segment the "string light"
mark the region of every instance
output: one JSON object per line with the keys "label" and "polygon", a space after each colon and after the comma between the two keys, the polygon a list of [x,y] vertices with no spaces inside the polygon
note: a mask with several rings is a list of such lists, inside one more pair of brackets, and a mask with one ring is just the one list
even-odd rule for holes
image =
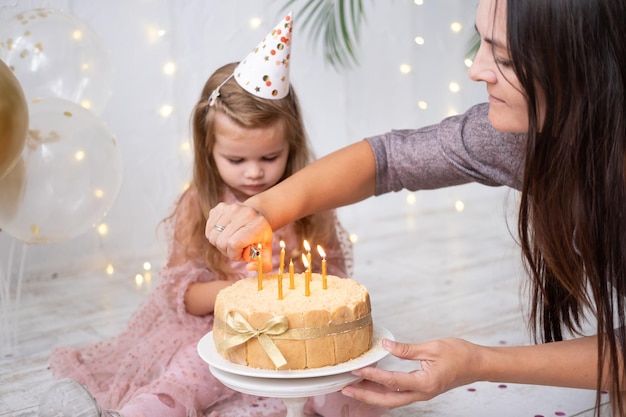
{"label": "string light", "polygon": [[101,199],[104,195],[104,191],[101,189],[100,188],[96,188],[94,191],[94,196],[99,199]]}
{"label": "string light", "polygon": [[107,264],[107,265],[105,270],[107,275],[109,275],[109,276],[114,274],[115,270],[112,264],[111,263]]}
{"label": "string light", "polygon": [[138,289],[139,288],[142,286],[142,285],[144,281],[144,277],[140,274],[136,274],[135,277],[135,283]]}
{"label": "string light", "polygon": [[103,224],[98,225],[97,231],[100,236],[106,236],[108,233],[108,225],[105,223],[101,223]]}
{"label": "string light", "polygon": [[473,60],[469,58],[466,58],[464,61],[465,66],[468,68],[470,68],[473,64]]}
{"label": "string light", "polygon": [[82,150],[78,150],[74,155],[75,160],[80,161],[84,160],[85,156],[85,152]]}
{"label": "string light", "polygon": [[415,205],[417,199],[415,193],[408,193],[406,199],[407,204],[410,205]]}
{"label": "string light", "polygon": [[143,268],[146,272],[147,271],[151,270],[152,267],[150,262],[146,261],[143,264]]}
{"label": "string light", "polygon": [[400,72],[403,74],[408,74],[412,71],[412,67],[408,64],[401,64],[400,67]]}
{"label": "string light", "polygon": [[461,31],[462,29],[462,24],[458,22],[452,22],[450,26],[450,28],[453,32],[457,33]]}
{"label": "string light", "polygon": [[426,101],[419,101],[418,103],[418,107],[422,110],[426,110],[428,106],[428,105]]}
{"label": "string light", "polygon": [[146,29],[147,38],[149,43],[155,43],[162,37],[166,34],[166,31],[157,27],[153,26],[147,26]]}
{"label": "string light", "polygon": [[448,87],[450,92],[454,93],[458,93],[459,92],[461,88],[459,83],[455,82],[450,82]]}
{"label": "string light", "polygon": [[353,233],[349,235],[349,240],[353,243],[357,243],[359,239],[358,236],[358,235]]}
{"label": "string light", "polygon": [[455,208],[457,212],[462,212],[464,209],[464,202],[460,200],[457,200],[455,203]]}
{"label": "string light", "polygon": [[180,145],[180,150],[185,154],[190,154],[192,148],[191,146],[191,142],[187,139],[185,139]]}
{"label": "string light", "polygon": [[260,18],[256,17],[251,17],[249,20],[249,27],[252,29],[256,29],[260,27],[262,23],[262,21]]}
{"label": "string light", "polygon": [[177,69],[177,66],[175,62],[169,61],[171,62],[168,62],[164,65],[163,70],[164,74],[169,75],[174,75]]}
{"label": "string light", "polygon": [[415,43],[419,45],[423,45],[425,41],[423,37],[421,36],[416,36],[414,39]]}
{"label": "string light", "polygon": [[162,105],[159,110],[159,115],[164,118],[167,118],[171,116],[174,110],[174,107],[170,105],[166,104],[164,105]]}

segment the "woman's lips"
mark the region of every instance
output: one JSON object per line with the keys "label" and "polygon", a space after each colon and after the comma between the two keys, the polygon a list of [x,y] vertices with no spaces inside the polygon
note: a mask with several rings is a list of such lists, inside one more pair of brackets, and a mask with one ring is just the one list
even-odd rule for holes
{"label": "woman's lips", "polygon": [[489,93],[488,99],[491,104],[501,104],[505,103],[504,101],[490,94]]}

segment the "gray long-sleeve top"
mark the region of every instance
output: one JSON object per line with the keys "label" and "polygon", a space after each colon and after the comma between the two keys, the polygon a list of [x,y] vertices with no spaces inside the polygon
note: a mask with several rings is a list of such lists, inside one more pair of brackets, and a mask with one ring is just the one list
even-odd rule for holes
{"label": "gray long-sleeve top", "polygon": [[489,104],[480,104],[470,108],[465,114],[448,118],[438,124],[415,130],[394,130],[388,133],[366,139],[371,145],[374,151],[376,162],[376,195],[407,189],[413,191],[423,189],[432,189],[475,182],[491,186],[505,185],[520,190],[522,182],[523,161],[526,143],[526,134],[501,133],[495,130],[488,121]]}

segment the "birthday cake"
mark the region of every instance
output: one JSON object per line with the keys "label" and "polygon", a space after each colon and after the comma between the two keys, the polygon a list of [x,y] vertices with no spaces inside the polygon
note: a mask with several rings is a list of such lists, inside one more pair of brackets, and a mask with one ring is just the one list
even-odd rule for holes
{"label": "birthday cake", "polygon": [[294,288],[290,288],[290,274],[284,274],[282,281],[282,299],[279,299],[279,286],[277,274],[263,276],[260,290],[258,278],[253,277],[241,280],[219,292],[215,303],[213,337],[218,352],[226,359],[237,364],[264,369],[297,370],[335,365],[357,357],[371,348],[373,332],[369,294],[365,287],[354,280],[330,275],[326,277],[327,288],[324,289],[322,274],[312,273],[308,286],[310,295],[306,295],[305,273],[293,274]]}

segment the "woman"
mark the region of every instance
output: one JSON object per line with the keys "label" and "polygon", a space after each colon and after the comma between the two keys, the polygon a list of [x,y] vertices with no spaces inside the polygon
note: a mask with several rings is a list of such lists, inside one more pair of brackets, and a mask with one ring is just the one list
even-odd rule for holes
{"label": "woman", "polygon": [[[602,389],[610,390],[614,415],[625,415],[623,358],[626,345],[626,309],[624,297],[626,293],[626,166],[626,30],[626,0],[480,0],[475,25],[482,42],[469,74],[472,79],[486,84],[490,104],[475,106],[463,115],[444,120],[441,124],[415,131],[398,131],[368,139],[333,153],[271,189],[237,205],[220,205],[214,209],[207,220],[207,239],[232,259],[244,259],[244,249],[255,242],[268,243],[272,229],[309,213],[356,202],[371,196],[406,188],[412,190],[449,186],[475,181],[490,185],[506,185],[521,190],[518,226],[522,254],[531,282],[531,325],[542,344],[516,347],[483,347],[455,338],[419,344],[383,343],[396,356],[420,361],[422,369],[411,373],[393,372],[368,367],[357,372],[365,381],[344,389],[343,394],[378,405],[397,406],[431,398],[454,387],[480,380],[597,389],[597,409]],[[588,318],[597,322],[597,335],[580,337],[581,325]],[[229,226],[226,234],[215,233],[211,227],[218,222]],[[292,205],[283,208],[273,203],[288,195]],[[329,181],[337,176],[346,180],[339,184]],[[307,195],[324,197],[312,201]]]}

